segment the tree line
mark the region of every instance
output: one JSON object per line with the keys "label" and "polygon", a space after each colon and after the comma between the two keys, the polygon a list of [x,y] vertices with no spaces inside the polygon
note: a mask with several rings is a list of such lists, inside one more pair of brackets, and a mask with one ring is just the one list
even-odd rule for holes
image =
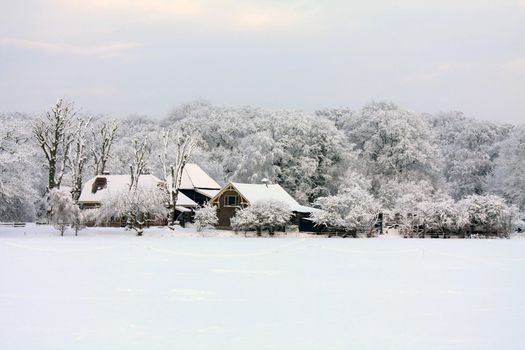
{"label": "tree line", "polygon": [[[146,141],[140,172],[150,172],[164,179],[176,179],[177,166],[162,157],[174,155],[184,139],[166,133],[192,132],[195,140],[192,146],[193,160],[221,184],[231,181],[258,183],[265,177],[282,186],[301,203],[329,207],[329,201],[345,196],[356,188],[370,196],[371,201],[383,211],[413,211],[416,203],[433,202],[438,198],[456,203],[472,195],[501,197],[506,205],[523,209],[525,205],[525,182],[522,175],[525,170],[525,127],[471,119],[458,112],[449,112],[432,115],[416,113],[387,102],[373,102],[356,111],[346,108],[331,108],[314,111],[267,110],[249,106],[216,106],[202,99],[178,106],[164,120],[138,116],[115,119],[104,116],[82,116],[71,102],[60,101],[40,116],[19,113],[1,114],[0,119],[5,128],[0,133],[0,220],[31,220],[46,214],[46,205],[41,198],[54,187],[70,186],[73,200],[79,196],[82,180],[100,173],[129,174],[131,164],[136,166],[137,148]],[[69,116],[63,122],[56,119],[61,113]],[[45,129],[52,124],[55,130],[51,135]]]}

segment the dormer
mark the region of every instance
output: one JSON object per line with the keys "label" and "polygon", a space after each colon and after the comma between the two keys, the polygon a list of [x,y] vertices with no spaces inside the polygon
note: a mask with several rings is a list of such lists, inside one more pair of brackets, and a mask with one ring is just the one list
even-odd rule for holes
{"label": "dormer", "polygon": [[92,193],[96,193],[99,190],[106,188],[107,184],[107,178],[105,177],[97,177],[93,183],[92,189]]}

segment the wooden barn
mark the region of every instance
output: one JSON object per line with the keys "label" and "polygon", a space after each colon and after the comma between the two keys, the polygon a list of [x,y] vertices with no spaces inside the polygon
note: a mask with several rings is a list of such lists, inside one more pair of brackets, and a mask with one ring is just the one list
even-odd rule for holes
{"label": "wooden barn", "polygon": [[278,184],[251,184],[230,182],[226,185],[209,201],[217,207],[217,214],[219,221],[217,227],[222,228],[231,228],[230,220],[235,214],[238,209],[247,207],[253,203],[260,201],[266,201],[270,200],[283,202],[288,205],[294,214],[290,223],[301,226],[301,221],[309,217],[312,212],[317,209],[301,205]]}

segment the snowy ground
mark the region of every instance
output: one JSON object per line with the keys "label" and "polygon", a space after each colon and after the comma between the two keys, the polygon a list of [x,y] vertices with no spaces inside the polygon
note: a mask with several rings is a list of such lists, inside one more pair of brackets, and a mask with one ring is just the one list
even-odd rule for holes
{"label": "snowy ground", "polygon": [[228,238],[211,231],[198,239],[192,230],[174,232],[163,230],[146,231],[145,237],[137,237],[118,229],[92,229],[80,232],[80,236],[58,237],[55,231],[45,227],[36,230],[31,226],[27,228],[0,228],[0,349],[250,349],[525,349],[525,240],[435,240],[307,238]]}

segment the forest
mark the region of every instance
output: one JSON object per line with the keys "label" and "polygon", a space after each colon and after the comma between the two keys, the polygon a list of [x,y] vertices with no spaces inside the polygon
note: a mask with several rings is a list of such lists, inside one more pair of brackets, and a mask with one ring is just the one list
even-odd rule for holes
{"label": "forest", "polygon": [[[40,115],[17,113],[0,113],[0,221],[33,221],[46,214],[45,195],[49,188],[62,186],[78,192],[83,181],[103,172],[128,175],[139,144],[144,146],[143,171],[162,177],[163,134],[168,130],[190,130],[198,135],[191,159],[222,185],[229,181],[259,183],[264,179],[279,184],[301,203],[326,209],[315,219],[319,222],[337,222],[341,225],[355,225],[356,220],[364,220],[362,213],[395,212],[399,214],[432,211],[432,215],[484,205],[503,206],[514,215],[525,208],[525,125],[513,125],[474,119],[455,111],[432,114],[416,113],[389,102],[373,102],[357,110],[343,107],[320,109],[313,112],[289,110],[270,110],[249,106],[218,106],[202,99],[179,105],[164,119],[136,115],[120,118],[102,115],[83,115],[81,107],[64,101],[75,119],[64,129],[69,145],[55,150],[56,172],[52,184],[49,175],[49,161],[35,133],[39,126],[45,126],[45,111]],[[353,218],[351,212],[361,214]]]}

